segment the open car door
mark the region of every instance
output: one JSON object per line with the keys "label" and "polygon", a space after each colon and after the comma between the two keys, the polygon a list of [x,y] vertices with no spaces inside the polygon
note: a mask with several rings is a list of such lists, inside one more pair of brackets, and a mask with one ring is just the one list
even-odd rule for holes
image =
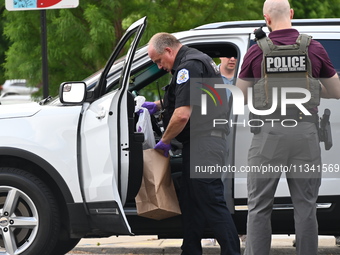
{"label": "open car door", "polygon": [[[81,138],[83,179],[83,191],[89,213],[93,223],[99,230],[113,234],[131,234],[131,230],[124,213],[123,206],[127,198],[128,191],[129,173],[131,129],[131,115],[131,103],[134,109],[133,98],[128,96],[128,89],[130,78],[130,73],[133,60],[138,44],[146,26],[146,16],[133,24],[128,28],[125,34],[121,39],[102,72],[101,76],[94,89],[93,94],[93,99],[90,105],[84,106],[81,132]],[[118,85],[115,90],[107,93],[106,90],[109,73],[115,72],[121,71]],[[131,46],[121,64],[117,64],[117,59],[120,55],[121,51],[125,48],[129,41]],[[114,65],[117,69],[111,70]],[[139,154],[142,154],[142,149]]]}
{"label": "open car door", "polygon": [[[126,203],[128,189],[130,168],[129,165],[132,161],[130,153],[132,150],[131,127],[131,122],[129,122],[129,118],[131,118],[131,107],[131,103],[133,104],[132,108],[134,112],[134,104],[133,98],[129,97],[128,92],[131,68],[133,60],[138,44],[146,26],[146,18],[142,18],[131,26],[128,30],[126,35],[130,38],[134,36],[134,39],[126,56],[124,65],[120,80],[120,87],[113,98],[109,111],[117,113],[117,116],[109,118],[110,135],[111,147],[111,151],[117,153],[113,157],[114,165],[114,169],[117,169],[116,173],[118,182],[118,189],[120,193],[122,204]],[[144,135],[141,142],[140,140],[140,153],[139,158],[142,158],[142,143],[144,139]],[[142,169],[144,162],[140,162],[139,168]]]}

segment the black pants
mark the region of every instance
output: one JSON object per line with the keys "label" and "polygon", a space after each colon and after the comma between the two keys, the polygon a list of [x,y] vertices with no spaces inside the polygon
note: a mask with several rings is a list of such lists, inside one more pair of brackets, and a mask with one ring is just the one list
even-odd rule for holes
{"label": "black pants", "polygon": [[206,226],[210,227],[221,248],[221,254],[226,255],[240,255],[240,242],[238,236],[237,231],[230,213],[227,208],[223,193],[223,184],[221,179],[206,179],[190,178],[190,154],[194,159],[195,163],[210,165],[223,164],[225,155],[225,144],[221,143],[221,139],[214,137],[204,137],[183,145],[183,173],[180,196],[180,204],[182,212],[183,224],[183,231],[184,235],[182,247],[182,255],[202,255],[202,250],[201,241]]}

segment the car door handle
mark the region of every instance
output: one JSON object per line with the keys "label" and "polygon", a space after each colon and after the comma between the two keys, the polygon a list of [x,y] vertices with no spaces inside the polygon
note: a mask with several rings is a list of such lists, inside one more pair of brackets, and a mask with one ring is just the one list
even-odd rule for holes
{"label": "car door handle", "polygon": [[99,114],[95,117],[100,120],[101,119],[103,119],[106,115],[106,113],[104,109],[103,109],[98,113]]}

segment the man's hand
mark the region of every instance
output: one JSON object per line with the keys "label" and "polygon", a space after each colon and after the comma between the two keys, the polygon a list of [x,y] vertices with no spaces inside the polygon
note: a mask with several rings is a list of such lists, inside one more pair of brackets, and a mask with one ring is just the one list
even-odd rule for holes
{"label": "man's hand", "polygon": [[169,156],[169,152],[171,148],[171,144],[166,144],[161,141],[161,140],[155,145],[154,149],[156,150],[160,150],[164,151],[164,154],[162,154],[166,157],[167,157]]}
{"label": "man's hand", "polygon": [[142,108],[143,107],[149,110],[150,115],[152,115],[158,111],[158,108],[156,103],[152,102],[146,102],[142,104]]}

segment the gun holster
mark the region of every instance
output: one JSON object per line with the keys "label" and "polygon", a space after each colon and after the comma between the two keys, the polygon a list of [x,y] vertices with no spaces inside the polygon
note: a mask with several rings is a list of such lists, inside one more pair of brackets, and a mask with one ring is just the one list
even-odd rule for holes
{"label": "gun holster", "polygon": [[330,120],[329,122],[330,117],[330,113],[331,113],[329,109],[325,109],[324,113],[321,119],[320,118],[319,132],[319,136],[320,142],[324,142],[324,144],[325,150],[329,150],[332,146],[332,138]]}
{"label": "gun holster", "polygon": [[[260,127],[261,122],[259,121],[252,121],[253,124],[257,126],[251,126],[250,129],[251,133],[253,133],[255,135],[259,133],[260,133],[261,129],[261,125]],[[256,115],[250,112],[249,115],[249,120],[256,119],[258,119]]]}

